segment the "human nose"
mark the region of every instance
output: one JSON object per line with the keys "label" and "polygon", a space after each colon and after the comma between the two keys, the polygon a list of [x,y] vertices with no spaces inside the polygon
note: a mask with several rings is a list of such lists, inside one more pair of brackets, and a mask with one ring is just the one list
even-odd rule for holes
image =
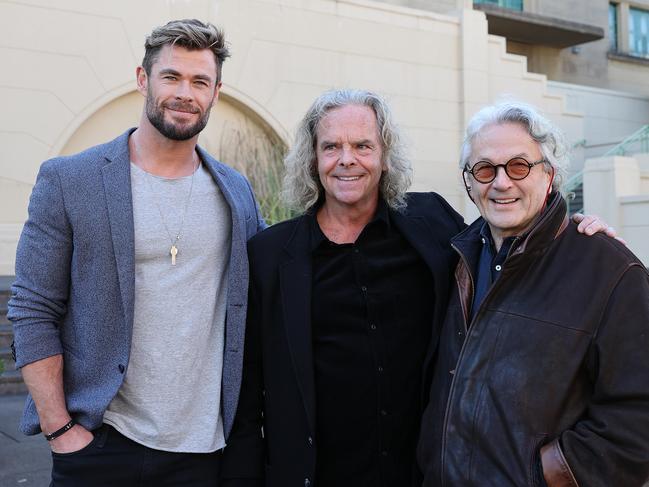
{"label": "human nose", "polygon": [[192,100],[193,96],[190,84],[188,81],[183,81],[178,83],[175,95],[178,99],[188,100]]}
{"label": "human nose", "polygon": [[356,162],[354,153],[351,147],[347,145],[342,145],[341,152],[339,162],[341,165],[346,166],[353,164]]}
{"label": "human nose", "polygon": [[492,186],[498,189],[505,189],[511,186],[512,181],[507,174],[505,167],[505,165],[495,165],[494,168],[496,174],[494,179],[492,182]]}

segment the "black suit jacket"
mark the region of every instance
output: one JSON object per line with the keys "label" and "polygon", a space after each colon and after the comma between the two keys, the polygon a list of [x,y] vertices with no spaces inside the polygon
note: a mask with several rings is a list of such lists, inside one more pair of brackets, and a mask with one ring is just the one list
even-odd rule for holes
{"label": "black suit jacket", "polygon": [[[310,235],[308,217],[303,216],[278,224],[256,235],[249,243],[250,287],[242,388],[234,426],[224,453],[222,474],[227,486],[260,484],[264,476],[268,487],[307,487],[313,484],[317,443],[315,423],[315,396],[311,328],[311,294],[312,284]],[[392,221],[429,267],[434,279],[435,299],[434,325],[429,356],[437,348],[438,328],[445,313],[452,273],[457,260],[449,244],[450,238],[464,228],[462,217],[453,210],[444,199],[434,193],[408,193],[406,209],[399,211],[389,210]],[[430,373],[427,363],[421,365],[425,367],[422,397],[427,396]],[[403,350],[404,361],[408,359],[408,350]]]}

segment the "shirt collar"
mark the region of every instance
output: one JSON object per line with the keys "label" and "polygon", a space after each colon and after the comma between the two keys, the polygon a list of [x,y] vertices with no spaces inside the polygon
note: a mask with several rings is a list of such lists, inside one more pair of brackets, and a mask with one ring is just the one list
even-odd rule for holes
{"label": "shirt collar", "polygon": [[[310,238],[311,242],[310,249],[312,251],[316,250],[319,246],[326,242],[329,243],[330,241],[322,231],[317,221],[317,213],[321,205],[319,205],[307,211],[305,215],[310,221]],[[389,208],[383,199],[379,198],[377,208],[374,216],[368,223],[359,236],[359,240],[369,226],[373,227],[382,228],[386,235],[391,227]]]}
{"label": "shirt collar", "polygon": [[[492,256],[494,256],[498,253],[495,249],[495,246],[488,222],[484,221],[480,229],[479,235],[482,240],[483,245],[486,245]],[[506,249],[508,253],[511,246],[517,237],[515,236],[511,236],[509,237],[505,237],[501,246],[501,250]]]}

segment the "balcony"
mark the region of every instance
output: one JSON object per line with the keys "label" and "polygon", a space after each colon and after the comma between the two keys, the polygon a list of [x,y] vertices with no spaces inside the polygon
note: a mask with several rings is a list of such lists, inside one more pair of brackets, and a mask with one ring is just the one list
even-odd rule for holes
{"label": "balcony", "polygon": [[[605,32],[603,28],[594,25],[575,22],[558,18],[522,11],[522,2],[511,0],[503,0],[487,3],[483,0],[474,2],[474,9],[485,12],[488,22],[488,30],[490,34],[502,36],[512,41],[529,44],[564,48],[604,38]],[[516,8],[521,4],[521,9]]]}

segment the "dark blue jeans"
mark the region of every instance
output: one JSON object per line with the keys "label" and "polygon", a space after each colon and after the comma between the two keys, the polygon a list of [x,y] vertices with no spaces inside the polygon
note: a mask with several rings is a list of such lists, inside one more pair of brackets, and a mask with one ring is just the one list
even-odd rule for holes
{"label": "dark blue jeans", "polygon": [[139,444],[125,437],[109,425],[104,425],[93,433],[95,437],[91,443],[79,451],[67,454],[52,453],[53,462],[51,487],[195,487],[217,487],[222,452],[206,453],[178,453],[155,450]]}

